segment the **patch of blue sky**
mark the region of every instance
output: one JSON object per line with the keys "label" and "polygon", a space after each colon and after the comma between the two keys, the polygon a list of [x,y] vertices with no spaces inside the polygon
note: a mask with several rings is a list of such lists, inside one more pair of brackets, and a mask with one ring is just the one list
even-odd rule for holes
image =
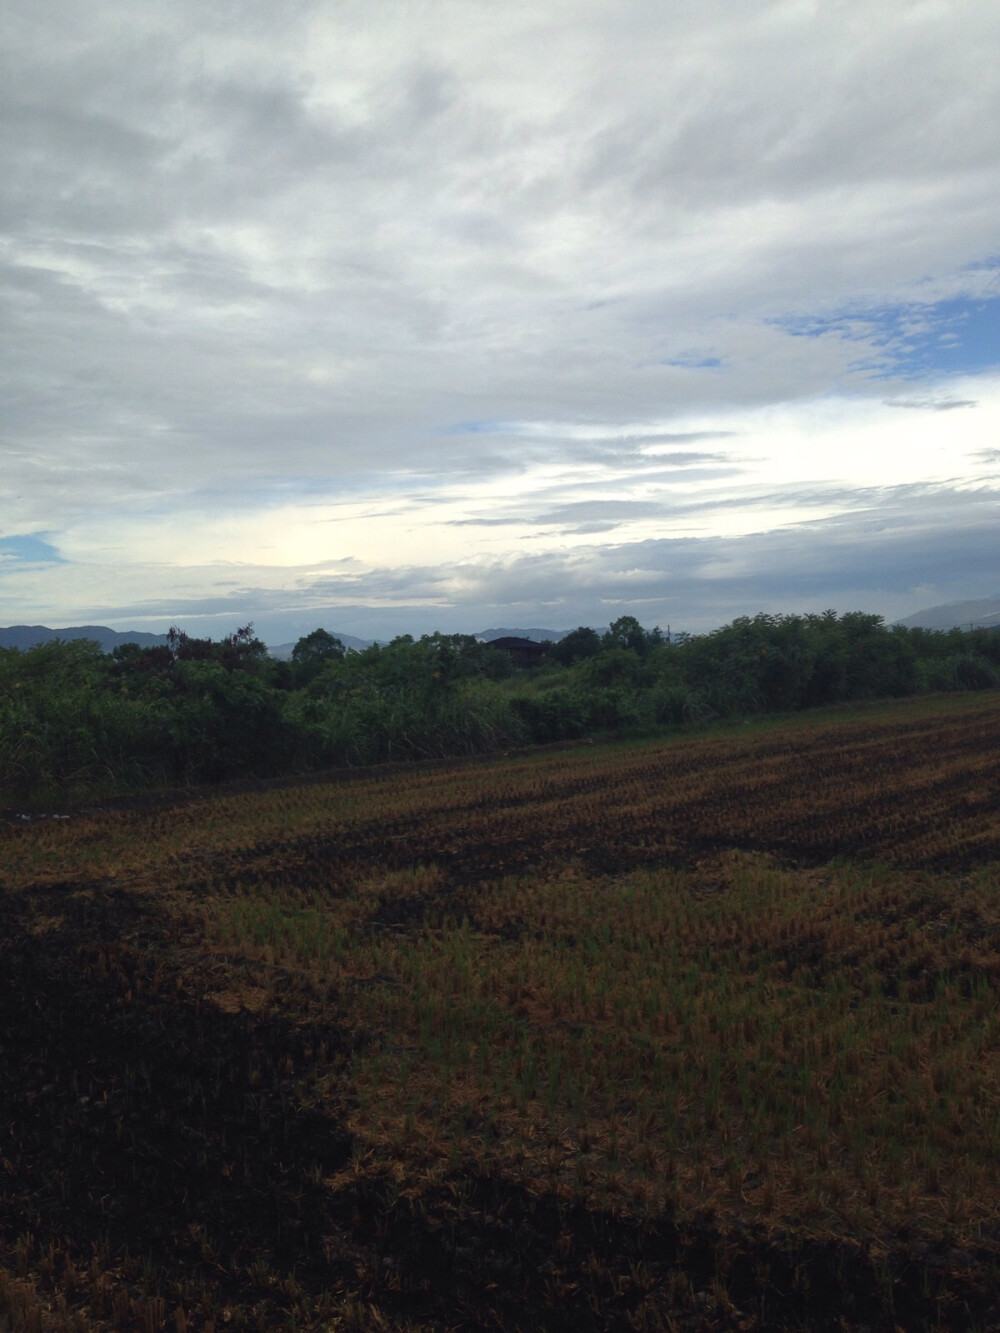
{"label": "patch of blue sky", "polygon": [[935,302],[847,310],[830,317],[795,317],[774,322],[793,336],[816,338],[835,337],[863,345],[866,351],[851,364],[851,370],[870,373],[874,378],[898,377],[916,379],[980,373],[1000,366],[1000,296],[955,297]]}
{"label": "patch of blue sky", "polygon": [[0,563],[37,564],[54,564],[67,563],[64,558],[52,544],[45,540],[46,533],[14,535],[0,539]]}
{"label": "patch of blue sky", "polygon": [[663,360],[659,364],[688,369],[721,369],[724,364],[722,357],[712,354],[706,355],[698,353],[683,353],[678,356]]}

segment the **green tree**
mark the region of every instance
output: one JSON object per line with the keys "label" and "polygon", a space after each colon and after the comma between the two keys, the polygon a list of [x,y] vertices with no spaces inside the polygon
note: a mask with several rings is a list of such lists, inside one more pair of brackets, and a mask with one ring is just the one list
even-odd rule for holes
{"label": "green tree", "polygon": [[309,634],[299,639],[292,650],[291,659],[293,666],[293,676],[296,684],[305,685],[317,677],[328,663],[343,660],[347,653],[342,642],[323,628],[318,628]]}
{"label": "green tree", "polygon": [[[617,618],[610,626],[609,630],[603,637],[603,645],[607,648],[621,647],[630,650],[644,656],[654,644],[653,636],[647,633],[635,617],[628,615]],[[658,629],[655,634],[659,636]]]}
{"label": "green tree", "polygon": [[554,660],[568,667],[578,661],[595,656],[601,651],[602,641],[601,636],[593,628],[581,626],[566,635],[549,649],[549,656]]}

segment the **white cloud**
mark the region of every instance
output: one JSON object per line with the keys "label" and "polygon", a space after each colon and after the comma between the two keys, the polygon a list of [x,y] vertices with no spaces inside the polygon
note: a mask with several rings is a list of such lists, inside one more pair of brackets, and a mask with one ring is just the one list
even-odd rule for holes
{"label": "white cloud", "polygon": [[[436,0],[420,7],[249,3],[227,12],[189,3],[41,2],[9,14],[1,274],[8,339],[0,503],[5,535],[46,531],[69,564],[1,575],[8,606],[53,619],[93,605],[184,599],[231,564],[277,595],[288,572],[351,558],[367,569],[458,568],[470,552],[488,569],[520,569],[549,552],[656,539],[661,529],[721,541],[851,511],[850,489],[975,482],[996,436],[998,397],[990,374],[963,375],[960,344],[915,387],[899,340],[933,335],[934,301],[997,296],[1000,81],[994,62],[1000,12],[989,0],[727,3],[512,3]],[[678,451],[723,455],[654,478]],[[880,310],[903,311],[888,342]]]}

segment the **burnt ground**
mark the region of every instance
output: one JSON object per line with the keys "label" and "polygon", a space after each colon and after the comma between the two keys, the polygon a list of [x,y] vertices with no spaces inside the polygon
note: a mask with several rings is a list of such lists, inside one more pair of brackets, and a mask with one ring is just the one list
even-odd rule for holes
{"label": "burnt ground", "polygon": [[[0,928],[0,1261],[0,1325],[29,1329],[247,1329],[396,1328],[526,1330],[1000,1328],[997,1235],[974,1247],[903,1233],[889,1245],[740,1226],[711,1216],[687,1221],[596,1209],[468,1162],[432,1186],[408,1188],[383,1164],[357,1158],[337,1077],[361,1037],[339,1029],[307,984],[290,975],[275,986],[276,1003],[264,1009],[219,1003],[230,964],[202,955],[163,903],[108,883],[41,884],[4,897]],[[535,839],[527,804],[506,841],[484,844],[471,807],[450,842],[418,818],[401,823],[393,844],[375,822],[349,839],[333,835],[250,852],[230,865],[234,877],[271,858],[321,876],[331,862],[388,865],[434,859],[453,892],[481,876],[575,855],[602,871],[738,844],[727,813],[740,803],[728,798],[724,808],[690,804],[686,845],[657,823],[655,807],[641,829],[613,817],[603,847],[587,817]],[[749,796],[741,817],[751,843],[815,861],[836,842],[826,813],[793,813],[776,841]],[[961,797],[975,819],[984,800],[980,779],[950,775],[932,793],[935,801]],[[865,826],[888,840],[902,806],[890,789]],[[989,828],[976,844],[976,856],[992,851],[995,833]]]}
{"label": "burnt ground", "polygon": [[[870,1251],[855,1242],[767,1236],[751,1229],[725,1231],[710,1219],[679,1228],[668,1215],[640,1218],[591,1209],[470,1166],[422,1194],[401,1194],[391,1176],[371,1170],[334,1191],[322,1182],[350,1162],[352,1145],[337,1108],[315,1097],[316,1069],[335,1067],[345,1052],[344,1036],[325,1024],[278,1014],[227,1013],[191,992],[194,978],[162,965],[169,921],[139,910],[127,894],[90,900],[85,887],[67,884],[24,896],[5,925],[0,963],[2,1176],[0,1216],[11,1271],[32,1274],[43,1302],[61,1295],[98,1327],[133,1328],[136,1320],[184,1308],[187,1327],[277,1328],[318,1327],[348,1299],[391,1320],[438,1328],[590,1330],[674,1326],[693,1329],[999,1327],[1000,1287],[994,1285],[993,1252],[899,1244],[893,1252]],[[55,915],[60,927],[38,929]]]}

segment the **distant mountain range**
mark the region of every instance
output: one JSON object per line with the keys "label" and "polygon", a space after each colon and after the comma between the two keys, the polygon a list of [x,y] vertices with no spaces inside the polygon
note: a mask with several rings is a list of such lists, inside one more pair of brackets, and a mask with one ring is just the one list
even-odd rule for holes
{"label": "distant mountain range", "polygon": [[972,627],[1000,627],[1000,597],[943,604],[919,611],[897,622],[901,626],[936,630],[948,630],[954,628],[968,629]]}
{"label": "distant mountain range", "polygon": [[[167,635],[138,631],[117,631],[104,626],[87,625],[55,629],[39,625],[0,626],[0,648],[26,649],[55,640],[89,639],[99,643],[103,651],[109,653],[122,644],[133,643],[145,648],[167,644]],[[944,604],[924,609],[896,622],[902,626],[935,630],[964,629],[983,626],[1000,628],[1000,597]],[[486,641],[507,637],[515,637],[540,642],[545,641],[558,642],[572,631],[532,627],[492,627],[474,633],[475,638]],[[333,630],[329,630],[348,649],[359,651],[376,642]],[[268,646],[269,655],[280,660],[290,659],[295,642]]]}
{"label": "distant mountain range", "polygon": [[43,626],[18,625],[0,629],[0,648],[16,648],[24,650],[46,642],[86,639],[98,642],[104,651],[108,652],[125,643],[135,643],[144,648],[165,645],[168,641],[166,633],[160,635],[138,631],[119,632],[103,626],[83,626],[54,629]]}
{"label": "distant mountain range", "polygon": [[[0,648],[14,648],[25,650],[50,641],[88,639],[99,643],[103,651],[109,653],[122,644],[133,643],[143,647],[163,646],[168,640],[167,635],[138,631],[117,631],[104,626],[87,625],[54,629],[39,625],[0,626]],[[977,627],[1000,627],[1000,597],[944,604],[924,609],[896,622],[902,626],[935,630]],[[506,637],[515,637],[532,640],[558,642],[572,631],[532,627],[492,627],[474,633],[476,638],[485,641]],[[349,649],[360,651],[375,642],[331,629],[328,631]],[[289,642],[268,647],[269,655],[280,660],[289,660],[295,643]]]}
{"label": "distant mountain range", "polygon": [[[17,648],[23,650],[58,639],[62,641],[88,639],[99,643],[103,651],[109,653],[122,644],[134,643],[144,648],[168,644],[168,635],[137,631],[116,631],[104,626],[82,626],[54,629],[44,626],[20,625],[0,628],[0,648]],[[347,648],[360,649],[369,646],[372,641],[331,631]],[[270,655],[283,660],[290,658],[294,642],[269,648]]]}
{"label": "distant mountain range", "polygon": [[[122,644],[135,643],[143,648],[164,645],[169,641],[167,635],[136,631],[116,631],[104,626],[82,626],[54,629],[44,626],[16,625],[0,629],[0,648],[14,648],[25,650],[46,642],[86,639],[98,642],[104,652],[109,653]],[[558,641],[569,632],[542,629],[499,628],[481,631],[474,636],[486,641],[507,636],[526,638],[536,641],[548,640]],[[347,649],[359,650],[371,646],[373,641],[332,630],[331,634],[340,640]],[[289,660],[295,644],[290,642],[268,647],[269,655],[280,660]]]}

